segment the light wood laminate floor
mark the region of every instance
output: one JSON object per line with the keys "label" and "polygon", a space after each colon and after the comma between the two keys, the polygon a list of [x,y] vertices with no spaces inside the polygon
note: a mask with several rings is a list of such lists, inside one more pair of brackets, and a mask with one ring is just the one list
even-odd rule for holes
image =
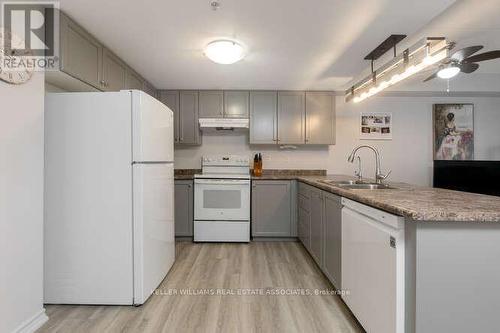
{"label": "light wood laminate floor", "polygon": [[[336,295],[298,295],[297,293],[329,290],[333,288],[299,242],[253,242],[249,244],[197,244],[189,242],[177,242],[177,261],[157,291],[145,304],[139,307],[127,306],[92,306],[46,305],[49,321],[37,332],[251,332],[363,332],[345,306]],[[255,295],[237,295],[249,290]],[[290,293],[294,295],[269,295],[271,294]]]}

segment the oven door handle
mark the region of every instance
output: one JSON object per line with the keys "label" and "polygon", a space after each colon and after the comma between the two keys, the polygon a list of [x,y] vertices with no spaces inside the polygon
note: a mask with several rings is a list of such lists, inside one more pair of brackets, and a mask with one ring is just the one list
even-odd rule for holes
{"label": "oven door handle", "polygon": [[194,182],[196,184],[217,185],[245,185],[250,184],[250,180],[238,179],[195,179]]}

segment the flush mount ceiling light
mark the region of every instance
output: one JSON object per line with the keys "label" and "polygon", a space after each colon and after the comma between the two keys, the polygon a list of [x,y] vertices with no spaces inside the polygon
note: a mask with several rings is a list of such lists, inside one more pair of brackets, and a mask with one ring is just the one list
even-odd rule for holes
{"label": "flush mount ceiling light", "polygon": [[[448,56],[449,46],[447,41],[444,37],[434,38],[424,38],[398,55],[396,53],[396,44],[407,36],[404,35],[392,35],[368,55],[364,59],[371,60],[372,72],[369,76],[358,82],[345,92],[345,98],[346,102],[352,101],[356,103],[374,95],[387,88],[441,61]],[[373,66],[374,61],[391,49],[394,49],[394,57],[384,65],[375,70]]]}
{"label": "flush mount ceiling light", "polygon": [[449,79],[455,76],[460,72],[460,68],[454,64],[451,64],[444,67],[437,72],[437,76],[440,78],[445,79]]}
{"label": "flush mount ceiling light", "polygon": [[234,41],[228,40],[217,40],[210,43],[206,46],[204,50],[204,54],[211,60],[216,63],[221,64],[232,64],[237,62],[243,58],[245,54],[243,46],[238,43]]}

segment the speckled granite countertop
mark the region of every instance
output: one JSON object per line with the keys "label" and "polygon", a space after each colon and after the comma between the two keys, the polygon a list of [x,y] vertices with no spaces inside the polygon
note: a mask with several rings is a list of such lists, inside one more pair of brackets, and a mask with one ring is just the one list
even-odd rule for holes
{"label": "speckled granite countertop", "polygon": [[175,180],[190,180],[194,179],[194,175],[198,173],[201,173],[201,169],[175,169],[174,172],[174,176]]}
{"label": "speckled granite countertop", "polygon": [[[370,190],[346,189],[323,182],[330,180],[337,181],[353,179],[353,177],[342,175],[326,175],[326,171],[322,170],[264,170],[263,176],[259,177],[252,176],[252,180],[297,180],[337,195],[363,203],[368,205],[415,221],[444,222],[456,221],[461,222],[500,222],[500,197],[477,194],[412,185],[401,183],[387,182],[396,189]],[[176,170],[175,180],[193,179],[195,173],[201,172],[201,170],[193,169]]]}
{"label": "speckled granite countertop", "polygon": [[368,205],[416,221],[441,222],[449,221],[466,222],[500,222],[500,197],[477,194],[405,184],[387,182],[396,189],[371,190],[345,189],[322,182],[326,180],[338,180],[353,179],[352,177],[337,175],[319,177],[315,176],[298,176],[297,180],[324,190]]}

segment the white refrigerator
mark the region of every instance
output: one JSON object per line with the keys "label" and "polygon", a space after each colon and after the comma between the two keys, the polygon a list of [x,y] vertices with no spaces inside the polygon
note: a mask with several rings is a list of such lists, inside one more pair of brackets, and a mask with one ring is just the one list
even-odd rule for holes
{"label": "white refrigerator", "polygon": [[51,304],[143,304],[166,276],[175,259],[174,224],[173,112],[159,101],[139,90],[114,92],[55,93],[47,94],[45,100],[45,141],[44,254],[44,302]]}

